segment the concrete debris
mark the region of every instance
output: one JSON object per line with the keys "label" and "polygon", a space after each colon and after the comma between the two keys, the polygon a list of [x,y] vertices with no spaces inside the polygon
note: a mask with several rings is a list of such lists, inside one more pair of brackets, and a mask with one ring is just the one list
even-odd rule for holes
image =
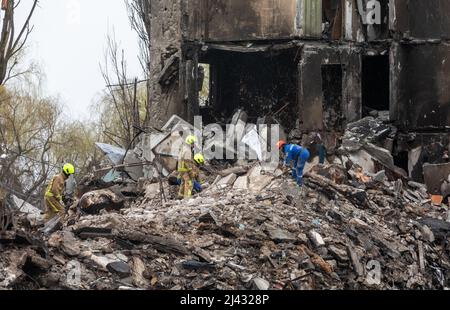
{"label": "concrete debris", "polygon": [[316,248],[317,248],[321,247],[325,245],[325,242],[320,234],[314,231],[310,231],[309,234],[308,233],[310,239]]}
{"label": "concrete debris", "polygon": [[118,262],[114,262],[110,263],[106,266],[107,268],[110,272],[118,274],[121,278],[125,278],[131,275],[131,269],[129,265],[124,262],[120,261],[116,261]]}
{"label": "concrete debris", "polygon": [[248,178],[245,174],[245,176],[238,177],[233,186],[234,189],[241,190],[247,190],[248,188]]}
{"label": "concrete debris", "polygon": [[423,167],[424,173],[425,183],[430,194],[439,195],[442,193],[442,196],[448,196],[448,192],[447,187],[443,188],[444,192],[441,192],[441,188],[443,184],[448,185],[448,179],[450,176],[450,163],[444,164],[425,164]]}
{"label": "concrete debris", "polygon": [[218,188],[222,188],[221,189],[229,187],[234,185],[235,182],[237,178],[236,174],[231,174],[223,178],[216,184]]}
{"label": "concrete debris", "polygon": [[81,210],[89,214],[95,214],[99,212],[103,209],[107,209],[109,211],[114,210],[118,210],[124,207],[124,198],[121,193],[114,192],[110,190],[99,190],[87,193],[81,197],[78,205]]}
{"label": "concrete debris", "polygon": [[[287,174],[280,170],[267,171],[260,162],[236,163],[207,163],[204,170],[206,183],[213,184],[189,199],[177,200],[177,186],[171,186],[165,177],[142,181],[122,180],[106,184],[93,179],[83,182],[83,196],[70,207],[67,216],[54,218],[39,229],[20,217],[0,235],[0,289],[127,289],[218,289],[222,290],[259,289],[445,289],[450,287],[450,226],[448,209],[443,203],[434,206],[426,185],[408,180],[395,166],[391,154],[379,145],[396,129],[379,120],[369,118],[348,127],[341,152],[331,164],[312,165],[305,174],[302,188]],[[150,146],[156,162],[159,152],[171,153],[167,146],[182,138],[166,136]],[[373,264],[381,267],[380,281],[373,284]],[[166,126],[171,129],[184,121],[174,117]],[[67,276],[79,271],[83,276],[76,281]],[[28,207],[24,217],[35,212]],[[366,158],[357,161],[362,154]]]}
{"label": "concrete debris", "polygon": [[111,162],[112,164],[117,165],[121,164],[122,163],[126,153],[126,150],[123,149],[118,147],[102,143],[96,143],[96,145],[107,157]]}
{"label": "concrete debris", "polygon": [[253,278],[253,283],[256,289],[261,291],[266,290],[268,290],[270,287],[270,283],[266,280],[258,277],[254,279]]}
{"label": "concrete debris", "polygon": [[266,229],[267,233],[271,240],[272,240],[276,243],[288,242],[292,242],[291,243],[296,241],[296,237],[294,236],[288,232],[278,228],[267,227]]}
{"label": "concrete debris", "polygon": [[71,257],[75,257],[81,254],[80,246],[72,233],[68,231],[64,231],[62,240],[61,249],[67,256]]}

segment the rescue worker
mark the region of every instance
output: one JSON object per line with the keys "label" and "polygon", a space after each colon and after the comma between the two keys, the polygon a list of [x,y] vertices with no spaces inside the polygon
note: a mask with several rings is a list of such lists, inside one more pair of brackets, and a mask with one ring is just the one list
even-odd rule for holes
{"label": "rescue worker", "polygon": [[314,133],[308,138],[311,142],[309,146],[309,147],[314,148],[317,153],[319,157],[319,164],[325,164],[326,157],[327,155],[327,151],[322,139],[321,135],[318,133]]}
{"label": "rescue worker", "polygon": [[193,185],[194,185],[193,180],[195,166],[193,158],[194,157],[193,153],[197,139],[194,135],[189,135],[180,149],[178,160],[178,165],[177,170],[179,174],[178,177],[181,181],[178,197],[181,198],[188,198],[192,197]]}
{"label": "rescue worker", "polygon": [[53,218],[58,215],[65,215],[65,207],[63,201],[62,202],[63,197],[62,197],[65,187],[65,183],[68,178],[75,173],[75,167],[70,163],[64,165],[62,173],[59,174],[53,177],[51,181],[48,185],[45,195],[46,212],[45,213],[45,220],[49,220]]}
{"label": "rescue worker", "polygon": [[[198,193],[200,193],[203,189],[202,185],[204,182],[204,177],[201,173],[199,167],[200,169],[200,166],[204,165],[205,161],[204,156],[201,154],[196,154],[194,157],[194,163],[195,163],[192,174],[193,178],[193,190]],[[176,186],[180,186],[182,183],[182,179],[178,178],[179,174],[177,171],[174,171],[168,178],[169,185]]]}
{"label": "rescue worker", "polygon": [[194,166],[192,175],[193,177],[193,187],[196,192],[199,193],[202,191],[202,184],[204,183],[204,179],[201,174],[200,167],[204,165],[205,164],[205,160],[203,155],[201,154],[197,154],[195,155],[194,156],[194,161],[195,165]]}
{"label": "rescue worker", "polygon": [[285,154],[286,158],[284,163],[285,167],[292,167],[292,176],[296,181],[299,186],[303,186],[303,173],[306,163],[310,157],[310,153],[308,148],[304,147],[294,144],[287,144],[285,140],[280,140],[277,144],[278,149],[284,154]]}

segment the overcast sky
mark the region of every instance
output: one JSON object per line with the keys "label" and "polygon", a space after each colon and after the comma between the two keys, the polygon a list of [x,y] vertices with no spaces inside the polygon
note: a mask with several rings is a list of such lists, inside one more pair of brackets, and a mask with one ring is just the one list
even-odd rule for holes
{"label": "overcast sky", "polygon": [[[49,95],[59,95],[68,108],[65,114],[74,116],[80,120],[90,116],[89,106],[105,87],[99,66],[104,60],[104,52],[106,45],[106,34],[114,29],[117,40],[126,51],[129,75],[133,77],[142,75],[137,57],[138,51],[137,37],[130,27],[124,0],[41,0],[38,8],[32,20],[34,29],[29,41],[27,57],[38,62],[46,76],[44,91]],[[31,1],[22,1],[22,9],[18,13],[22,19]]]}

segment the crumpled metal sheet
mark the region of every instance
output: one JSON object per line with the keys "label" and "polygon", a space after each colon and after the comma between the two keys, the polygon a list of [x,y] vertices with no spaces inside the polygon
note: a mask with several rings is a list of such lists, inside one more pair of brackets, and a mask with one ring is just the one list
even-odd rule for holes
{"label": "crumpled metal sheet", "polygon": [[113,164],[117,165],[121,164],[126,152],[124,149],[107,144],[101,143],[96,143],[96,145],[110,160]]}

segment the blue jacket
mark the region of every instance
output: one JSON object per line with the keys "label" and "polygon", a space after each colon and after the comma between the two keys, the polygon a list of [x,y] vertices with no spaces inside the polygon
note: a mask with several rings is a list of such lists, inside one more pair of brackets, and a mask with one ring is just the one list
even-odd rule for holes
{"label": "blue jacket", "polygon": [[290,166],[292,162],[296,165],[300,156],[302,153],[303,148],[301,146],[293,144],[289,144],[284,146],[284,150],[286,154],[286,158],[285,163],[286,166]]}

